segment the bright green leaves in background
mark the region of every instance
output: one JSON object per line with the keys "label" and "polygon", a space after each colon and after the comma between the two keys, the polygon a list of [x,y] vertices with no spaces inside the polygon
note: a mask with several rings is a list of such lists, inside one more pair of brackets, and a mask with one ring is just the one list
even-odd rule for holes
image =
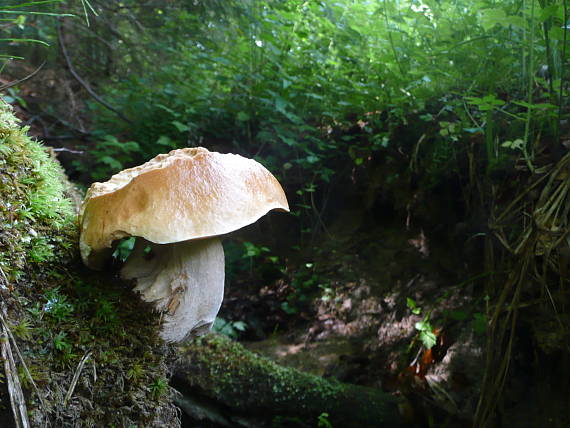
{"label": "bright green leaves in background", "polygon": [[[107,110],[98,111],[98,126],[113,135],[125,132],[140,145],[141,157],[148,158],[166,149],[232,137],[236,150],[257,155],[278,167],[284,164],[283,159],[315,172],[318,180],[327,180],[326,161],[333,151],[345,150],[344,145],[332,140],[326,129],[342,126],[371,112],[386,112],[386,119],[398,122],[411,112],[424,109],[427,103],[442,97],[466,97],[473,123],[465,123],[463,128],[475,128],[496,120],[496,110],[517,115],[526,108],[519,104],[509,103],[499,94],[507,92],[516,100],[529,104],[527,79],[534,78],[539,65],[553,66],[554,84],[551,88],[554,93],[560,88],[561,42],[564,36],[562,3],[553,1],[411,1],[261,1],[235,1],[191,6],[176,2],[155,11],[154,24],[141,39],[129,26],[127,17],[114,17],[132,43],[117,68],[119,80],[106,86],[106,98],[135,123],[129,126]],[[521,127],[518,136],[528,143],[534,125],[530,122],[528,131]],[[490,142],[497,138],[495,127],[483,126]],[[355,162],[362,163],[363,156],[355,156]],[[117,46],[119,53],[127,47]],[[543,49],[547,41],[551,49]],[[131,51],[134,45],[140,52]]]}
{"label": "bright green leaves in background", "polygon": [[[280,176],[287,178],[300,171],[317,190],[326,187],[334,173],[333,160],[349,158],[355,167],[363,167],[373,154],[401,149],[402,141],[393,135],[398,127],[435,126],[435,141],[421,144],[412,164],[422,164],[433,176],[450,169],[449,163],[461,149],[458,142],[480,138],[489,172],[509,155],[521,154],[531,170],[537,135],[558,137],[564,97],[566,20],[563,0],[453,0],[413,0],[335,1],[267,0],[192,2],[180,0],[152,3],[144,7],[134,0],[113,4],[99,0],[87,3],[31,2],[44,13],[73,13],[78,17],[91,10],[89,26],[85,20],[69,17],[62,22],[77,73],[96,87],[99,94],[129,121],[96,103],[90,104],[95,138],[84,148],[91,158],[88,168],[77,163],[78,172],[92,179],[103,179],[120,169],[178,147],[220,144],[226,148],[258,158]],[[0,37],[41,40],[54,46],[53,19],[9,12],[10,26]],[[358,124],[362,138],[345,131]],[[408,122],[415,115],[420,115],[420,124]],[[503,142],[520,141],[516,147]],[[307,197],[300,204],[311,206]]]}

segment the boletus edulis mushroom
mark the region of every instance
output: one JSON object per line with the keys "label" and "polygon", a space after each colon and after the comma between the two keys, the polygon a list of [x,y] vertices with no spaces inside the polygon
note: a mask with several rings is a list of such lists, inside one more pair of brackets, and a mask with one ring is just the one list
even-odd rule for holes
{"label": "boletus edulis mushroom", "polygon": [[101,269],[112,255],[114,242],[126,237],[137,237],[135,246],[121,270],[122,278],[136,280],[135,290],[140,293],[142,299],[153,304],[155,308],[163,313],[162,338],[170,342],[180,342],[192,332],[198,334],[209,329],[214,321],[222,302],[224,285],[224,256],[219,237],[253,223],[271,210],[289,211],[288,202],[281,186],[272,174],[258,162],[233,154],[222,154],[202,148],[186,148],[159,155],[142,165],[122,171],[104,183],[94,183],[87,192],[80,211],[80,248],[83,261],[90,268]]}

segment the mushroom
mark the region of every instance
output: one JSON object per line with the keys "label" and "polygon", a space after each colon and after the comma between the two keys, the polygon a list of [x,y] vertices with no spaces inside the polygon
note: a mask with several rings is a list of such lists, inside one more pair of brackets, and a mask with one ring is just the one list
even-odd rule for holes
{"label": "mushroom", "polygon": [[271,210],[289,211],[288,202],[280,185],[273,175],[258,162],[233,154],[222,154],[199,147],[175,150],[158,156],[142,165],[122,171],[104,183],[94,183],[88,191],[80,210],[80,249],[83,262],[90,268],[102,269],[113,252],[113,243],[120,239],[132,236],[137,237],[135,246],[121,270],[122,278],[136,280],[136,289],[144,301],[151,302],[157,310],[163,313],[162,338],[170,342],[180,342],[191,333],[199,334],[209,330],[221,305],[224,285],[224,256],[219,237],[253,223]]}

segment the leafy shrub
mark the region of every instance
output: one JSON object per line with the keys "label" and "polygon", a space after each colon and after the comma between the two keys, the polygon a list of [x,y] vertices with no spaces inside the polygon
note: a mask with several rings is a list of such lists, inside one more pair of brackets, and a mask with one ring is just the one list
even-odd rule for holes
{"label": "leafy shrub", "polygon": [[92,180],[99,181],[106,181],[113,174],[127,167],[133,166],[141,162],[140,152],[140,148],[139,144],[133,141],[122,142],[112,135],[104,135],[101,139],[97,140],[94,145],[87,150],[89,158],[87,159],[82,158],[73,162],[73,165],[78,172],[88,175]]}

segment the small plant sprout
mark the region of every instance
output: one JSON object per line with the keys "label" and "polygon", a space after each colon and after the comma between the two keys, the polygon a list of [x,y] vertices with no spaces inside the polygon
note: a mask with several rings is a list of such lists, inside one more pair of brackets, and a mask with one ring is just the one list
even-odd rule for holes
{"label": "small plant sprout", "polygon": [[162,378],[158,378],[148,387],[153,398],[153,399],[157,400],[166,393],[168,386],[166,379]]}

